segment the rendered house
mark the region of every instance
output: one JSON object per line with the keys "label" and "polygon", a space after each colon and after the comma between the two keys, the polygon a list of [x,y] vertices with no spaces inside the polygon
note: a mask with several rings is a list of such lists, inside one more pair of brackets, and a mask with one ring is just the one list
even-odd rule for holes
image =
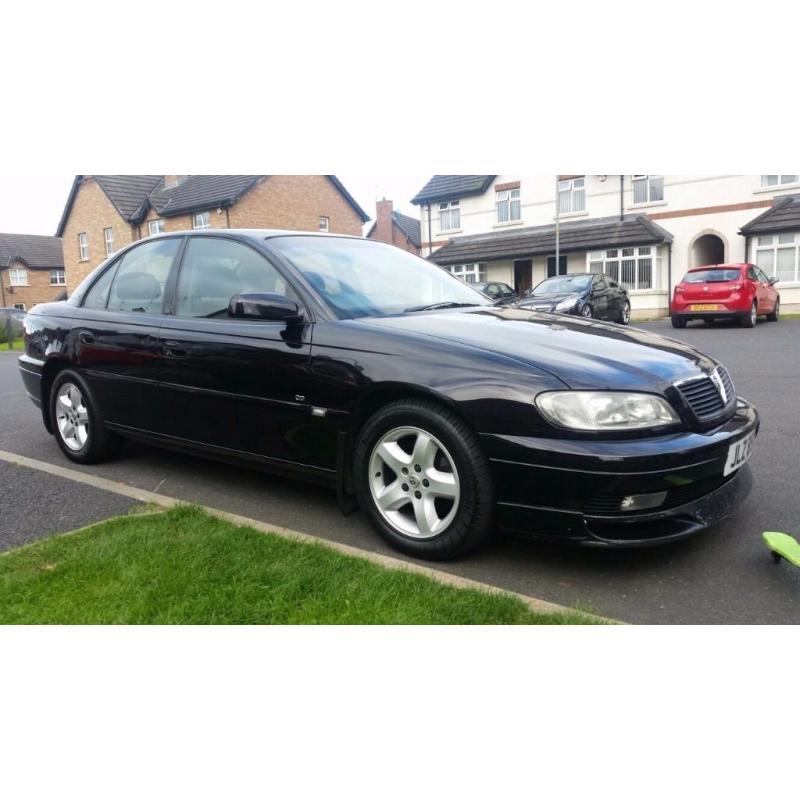
{"label": "rendered house", "polygon": [[331,175],[202,175],[180,176],[148,175],[78,175],[75,179],[56,234],[63,239],[63,255],[68,287],[70,291],[99,264],[120,248],[139,239],[159,233],[193,229],[222,228],[265,228],[332,232],[362,236],[362,225],[370,219],[337,178]]}
{"label": "rendered house", "polygon": [[[571,272],[604,272],[627,286],[635,316],[658,316],[668,313],[670,292],[689,267],[709,264],[743,262],[757,263],[768,275],[778,276],[783,308],[800,307],[800,175],[723,176],[601,175],[516,176],[512,175],[436,175],[411,200],[420,207],[422,254],[468,282],[501,280],[522,292],[549,276]],[[559,264],[556,263],[556,231],[558,226]]]}

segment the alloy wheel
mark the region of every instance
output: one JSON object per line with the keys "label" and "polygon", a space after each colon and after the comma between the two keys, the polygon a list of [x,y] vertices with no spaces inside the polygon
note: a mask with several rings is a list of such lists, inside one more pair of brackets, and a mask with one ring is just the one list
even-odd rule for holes
{"label": "alloy wheel", "polygon": [[753,326],[755,326],[757,322],[757,308],[755,302],[751,308],[750,316],[751,320]]}
{"label": "alloy wheel", "polygon": [[407,536],[418,539],[429,539],[445,531],[457,514],[460,498],[460,485],[458,473],[451,455],[440,441],[423,429],[411,426],[404,426],[387,431],[374,446],[369,463],[369,486],[373,501],[382,518],[394,529]]}
{"label": "alloy wheel", "polygon": [[59,387],[56,402],[56,420],[60,436],[65,445],[72,451],[79,451],[85,446],[89,436],[89,414],[81,391],[74,383],[66,382]]}
{"label": "alloy wheel", "polygon": [[631,310],[630,304],[626,302],[623,306],[622,315],[622,320],[623,324],[628,324],[630,320]]}
{"label": "alloy wheel", "polygon": [[581,311],[581,316],[587,319],[592,319],[593,317],[592,310],[590,306],[586,304]]}

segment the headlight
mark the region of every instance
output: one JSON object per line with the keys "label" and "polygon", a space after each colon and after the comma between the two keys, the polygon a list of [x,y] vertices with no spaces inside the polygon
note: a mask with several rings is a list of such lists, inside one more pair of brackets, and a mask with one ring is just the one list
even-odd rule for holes
{"label": "headlight", "polygon": [[669,404],[658,396],[647,394],[621,392],[558,391],[542,393],[536,397],[535,403],[547,420],[556,425],[576,430],[599,431],[628,430],[677,423],[679,419]]}
{"label": "headlight", "polygon": [[578,302],[578,298],[568,298],[561,301],[555,306],[555,311],[566,311],[572,309]]}

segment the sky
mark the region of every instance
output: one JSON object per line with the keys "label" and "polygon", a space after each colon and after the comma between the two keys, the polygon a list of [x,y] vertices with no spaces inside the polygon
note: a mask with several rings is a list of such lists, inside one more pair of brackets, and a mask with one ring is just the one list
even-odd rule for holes
{"label": "sky", "polygon": [[[54,235],[69,192],[74,175],[60,174],[0,174],[0,232]],[[415,217],[419,217],[419,210],[408,202],[422,187],[431,176],[426,174],[339,174],[338,177],[370,217],[375,219],[375,201],[384,197],[393,200],[395,209]]]}

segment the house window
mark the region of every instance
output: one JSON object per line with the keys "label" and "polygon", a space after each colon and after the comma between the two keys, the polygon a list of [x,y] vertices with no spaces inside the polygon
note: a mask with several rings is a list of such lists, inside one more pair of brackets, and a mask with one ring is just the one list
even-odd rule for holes
{"label": "house window", "polygon": [[150,236],[156,235],[165,232],[165,224],[163,219],[156,219],[148,221],[148,231]]}
{"label": "house window", "polygon": [[86,233],[78,233],[79,253],[79,257],[80,261],[89,261],[89,254],[88,237]]}
{"label": "house window", "polygon": [[26,308],[24,303],[15,303],[13,306],[14,309],[21,311],[26,311]]}
{"label": "house window", "polygon": [[114,251],[114,234],[112,228],[105,228],[103,231],[104,236],[105,252],[106,256],[111,255]]}
{"label": "house window", "polygon": [[60,269],[54,269],[50,271],[50,286],[66,286],[65,271]]}
{"label": "house window", "polygon": [[468,284],[472,284],[486,281],[486,263],[471,263],[466,264],[450,266],[446,268],[453,275]]}
{"label": "house window", "polygon": [[497,222],[500,223],[521,220],[520,189],[496,191],[496,204]]}
{"label": "house window", "polygon": [[330,225],[329,224],[329,217],[325,216],[319,216],[319,230],[322,232],[329,232]]}
{"label": "house window", "polygon": [[800,182],[800,175],[761,175],[761,186],[764,188],[781,186],[779,185],[794,184]]}
{"label": "house window", "polygon": [[28,274],[26,269],[22,268],[11,268],[9,271],[10,286],[28,286]]}
{"label": "house window", "polygon": [[587,253],[587,271],[606,275],[631,291],[656,289],[660,286],[661,258],[657,247],[647,246],[612,249]]}
{"label": "house window", "polygon": [[571,178],[573,179],[562,180],[558,182],[559,208],[559,214],[566,214],[585,211],[585,177]]}
{"label": "house window", "polygon": [[633,205],[654,202],[663,201],[664,197],[664,189],[663,176],[655,175],[634,175],[632,180],[633,188]]}
{"label": "house window", "polygon": [[800,282],[800,232],[791,232],[762,236],[758,236],[756,240],[756,253],[755,264],[770,277],[777,277],[781,281],[789,283]]}
{"label": "house window", "polygon": [[441,231],[456,230],[460,228],[460,200],[451,200],[453,201],[439,203],[439,227]]}
{"label": "house window", "polygon": [[210,221],[210,212],[206,211],[205,212],[195,213],[193,216],[193,228],[196,230],[202,230],[211,228]]}

